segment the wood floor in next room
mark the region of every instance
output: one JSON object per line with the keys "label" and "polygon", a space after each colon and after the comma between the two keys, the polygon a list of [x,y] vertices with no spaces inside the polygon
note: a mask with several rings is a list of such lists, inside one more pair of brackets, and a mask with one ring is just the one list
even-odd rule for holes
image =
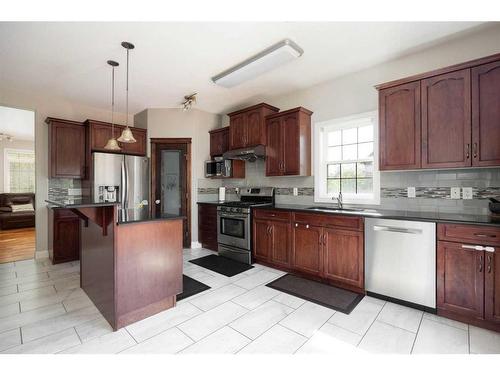
{"label": "wood floor in next room", "polygon": [[13,262],[34,258],[35,246],[35,228],[22,228],[18,229],[0,230],[0,263]]}
{"label": "wood floor in next room", "polygon": [[261,265],[233,277],[226,277],[192,264],[187,261],[213,252],[203,249],[184,251],[184,274],[211,286],[209,290],[179,302],[177,306],[114,332],[79,286],[79,262],[54,265],[47,259],[0,264],[0,352],[5,353],[229,353],[381,353],[500,353],[500,334],[365,296],[349,316],[280,292],[264,285],[281,276],[282,272]]}

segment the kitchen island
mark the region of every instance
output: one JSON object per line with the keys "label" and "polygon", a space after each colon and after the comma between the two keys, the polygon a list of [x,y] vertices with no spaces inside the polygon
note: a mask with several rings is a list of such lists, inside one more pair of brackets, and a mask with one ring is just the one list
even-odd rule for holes
{"label": "kitchen island", "polygon": [[50,205],[69,209],[81,218],[80,282],[81,287],[106,319],[115,330],[175,306],[177,294],[183,291],[182,278],[182,236],[183,217],[175,215],[157,216],[150,214],[148,208],[122,210],[118,203],[94,202],[87,199],[69,201],[46,200]]}

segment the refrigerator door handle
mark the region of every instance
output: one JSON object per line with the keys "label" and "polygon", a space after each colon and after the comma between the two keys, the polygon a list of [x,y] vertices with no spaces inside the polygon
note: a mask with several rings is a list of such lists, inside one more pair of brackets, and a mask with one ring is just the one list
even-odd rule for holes
{"label": "refrigerator door handle", "polygon": [[122,161],[121,182],[122,189],[121,194],[121,198],[122,208],[128,208],[128,198],[127,200],[128,194],[128,172],[126,162],[124,157]]}

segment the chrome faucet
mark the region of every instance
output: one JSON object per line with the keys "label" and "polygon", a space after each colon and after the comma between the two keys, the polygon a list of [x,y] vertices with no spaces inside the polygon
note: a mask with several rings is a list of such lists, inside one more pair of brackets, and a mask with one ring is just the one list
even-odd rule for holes
{"label": "chrome faucet", "polygon": [[336,199],[337,201],[338,208],[341,209],[343,208],[342,194],[340,191],[337,197],[332,197],[332,199]]}

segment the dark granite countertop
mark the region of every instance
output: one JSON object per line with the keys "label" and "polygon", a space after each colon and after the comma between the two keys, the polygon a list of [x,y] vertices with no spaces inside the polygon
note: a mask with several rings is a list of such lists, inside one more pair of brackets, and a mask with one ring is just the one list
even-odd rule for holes
{"label": "dark granite countertop", "polygon": [[72,208],[93,207],[99,207],[112,206],[119,205],[119,202],[109,202],[95,201],[90,198],[75,198],[77,199],[53,200],[47,199],[46,202],[49,203],[49,206],[54,206],[60,208],[68,208],[68,209]]}

